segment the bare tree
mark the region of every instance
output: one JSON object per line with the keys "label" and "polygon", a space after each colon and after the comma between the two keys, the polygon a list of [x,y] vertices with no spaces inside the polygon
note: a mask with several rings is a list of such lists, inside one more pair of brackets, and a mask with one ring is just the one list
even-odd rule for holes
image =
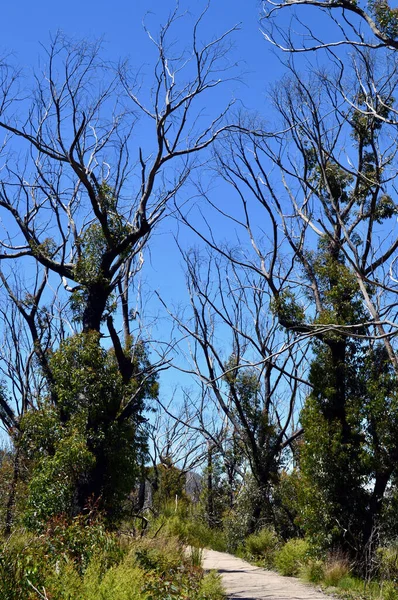
{"label": "bare tree", "polygon": [[[247,236],[238,250],[221,246],[215,235],[194,226],[202,238],[237,269],[263,282],[244,286],[261,290],[264,305],[290,337],[293,347],[306,346],[309,352],[325,349],[328,360],[323,389],[319,372],[316,393],[322,398],[322,388],[328,398],[321,407],[328,422],[340,424],[342,447],[353,448],[354,430],[349,421],[350,386],[364,357],[378,368],[358,375],[355,385],[364,377],[388,376],[389,381],[395,380],[398,372],[396,340],[397,292],[395,271],[397,246],[396,225],[396,183],[395,68],[388,72],[380,72],[378,63],[367,53],[355,56],[352,81],[336,59],[336,71],[320,69],[307,78],[290,62],[290,73],[273,93],[272,100],[281,120],[276,134],[258,134],[262,127],[246,127],[246,132],[220,144],[217,154],[219,171],[241,201],[241,213],[222,214]],[[362,448],[371,455],[372,487],[366,490],[365,513],[360,534],[366,542],[380,515],[386,492],[395,472],[397,449],[395,442],[382,447],[390,427],[372,412],[371,390],[362,391],[364,421],[360,424]],[[391,424],[395,422],[396,414],[390,388],[385,395],[385,411]],[[353,496],[347,491],[338,491],[335,499],[349,512]],[[267,349],[268,356],[284,354],[285,342],[282,337],[274,348]],[[206,285],[201,282],[196,293],[203,296]],[[290,387],[297,379],[297,374],[290,372]],[[197,319],[201,322],[203,311],[201,304]],[[347,97],[347,88],[355,101],[351,103]],[[304,369],[300,379],[306,379],[309,373]],[[213,210],[222,213],[209,198]],[[250,305],[243,297],[241,302]]]}
{"label": "bare tree", "polygon": [[[359,49],[367,48],[374,49],[398,49],[398,19],[396,11],[387,0],[376,0],[368,3],[364,7],[359,3],[349,0],[334,0],[327,2],[316,0],[289,0],[285,2],[275,2],[271,0],[265,0],[264,5],[264,13],[262,21],[267,30],[263,32],[267,40],[280,49],[287,52],[305,52],[324,49],[335,49],[342,46],[348,46]],[[320,9],[320,13],[326,15],[329,32],[336,35],[335,39],[330,39],[330,35],[323,37],[319,27],[313,27],[307,22],[297,16],[297,12],[293,13],[294,25],[287,29],[278,24],[278,13],[283,10],[292,10],[302,6],[310,6]]]}
{"label": "bare tree", "polygon": [[[3,233],[1,243],[2,282],[9,296],[28,326],[32,347],[51,385],[51,375],[46,366],[46,347],[49,337],[38,331],[38,320],[44,312],[39,306],[48,303],[47,295],[62,282],[64,288],[63,302],[73,309],[74,326],[80,322],[83,332],[98,331],[106,320],[123,380],[128,381],[132,374],[131,359],[125,345],[130,336],[128,294],[129,284],[142,265],[144,248],[155,225],[166,215],[169,201],[177,195],[197,163],[195,158],[230,127],[224,122],[229,106],[205,120],[201,113],[207,94],[222,84],[223,76],[228,77],[228,58],[229,36],[236,27],[203,45],[199,43],[200,29],[206,10],[193,24],[190,48],[173,48],[173,26],[181,17],[176,10],[161,29],[157,38],[148,33],[150,42],[155,45],[158,57],[149,95],[142,93],[139,76],[124,62],[117,69],[102,60],[100,44],[72,43],[58,33],[46,51],[46,64],[42,72],[36,74],[32,91],[23,90],[19,75],[4,59],[1,68],[0,129],[5,133],[1,153],[0,207],[3,217]],[[12,275],[14,269],[37,270],[38,291],[32,294],[29,281],[26,287],[12,285]],[[154,139],[134,146],[135,128],[139,118],[146,119]],[[121,305],[124,340],[120,340],[112,318],[115,303]]]}
{"label": "bare tree", "polygon": [[298,383],[306,383],[300,376],[305,368],[305,351],[301,353],[300,346],[290,343],[289,335],[281,342],[281,332],[275,315],[270,312],[269,296],[263,280],[212,253],[205,259],[193,251],[184,255],[191,303],[191,316],[172,315],[181,331],[188,335],[189,351],[187,358],[191,365],[192,373],[200,380],[203,391],[204,404],[216,404],[220,413],[220,421],[223,425],[218,434],[207,436],[213,448],[223,455],[227,465],[235,472],[239,467],[236,461],[228,465],[228,453],[231,440],[239,445],[241,454],[247,463],[260,490],[258,503],[254,504],[251,527],[255,527],[266,497],[270,498],[269,489],[277,482],[280,464],[296,438],[303,432],[295,423],[301,395]]}

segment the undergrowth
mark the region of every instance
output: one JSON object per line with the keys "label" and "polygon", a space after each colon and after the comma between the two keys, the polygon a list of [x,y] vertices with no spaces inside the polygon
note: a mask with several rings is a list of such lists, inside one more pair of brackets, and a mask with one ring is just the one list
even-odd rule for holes
{"label": "undergrowth", "polygon": [[80,522],[80,527],[74,522],[63,526],[59,523],[43,536],[32,536],[20,530],[7,539],[0,540],[0,600],[93,600],[222,600],[222,589],[219,576],[214,573],[204,574],[200,564],[200,552],[187,554],[181,541],[175,537],[160,535],[139,539],[135,539],[102,531],[98,540],[95,534],[95,524],[92,532]]}

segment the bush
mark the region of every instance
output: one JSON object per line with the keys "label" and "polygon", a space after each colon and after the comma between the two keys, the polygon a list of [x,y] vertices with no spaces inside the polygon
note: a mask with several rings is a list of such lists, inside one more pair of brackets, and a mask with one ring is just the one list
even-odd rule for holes
{"label": "bush", "polygon": [[308,582],[313,583],[318,583],[322,581],[324,577],[324,563],[322,560],[310,559],[309,558],[308,562],[301,566],[299,574],[301,578]]}
{"label": "bush", "polygon": [[43,538],[49,558],[55,561],[61,556],[72,562],[80,573],[84,573],[92,558],[100,552],[106,562],[108,568],[123,558],[123,552],[117,537],[107,531],[101,516],[93,510],[87,515],[80,515],[71,520],[60,517],[56,517],[49,521]]}
{"label": "bush", "polygon": [[[39,538],[25,535],[15,536],[0,544],[0,600],[37,600],[45,589],[45,597],[52,600],[178,600],[189,598],[191,600],[222,600],[222,589],[219,577],[214,572],[203,577],[203,571],[199,566],[195,566],[185,552],[183,544],[174,538],[159,537],[150,539],[123,541],[119,546],[119,552],[110,552],[103,540],[99,539],[91,545],[88,537],[84,543],[79,541],[79,550],[77,558],[70,551],[66,542],[56,547],[60,549],[58,555],[50,551],[52,542],[45,534]],[[82,569],[81,554],[91,557],[84,570]]]}
{"label": "bush", "polygon": [[273,567],[275,553],[279,546],[279,541],[276,534],[272,529],[265,528],[255,534],[249,535],[245,542],[246,549],[249,555],[255,558],[261,558],[265,566],[269,568]]}
{"label": "bush", "polygon": [[326,585],[334,587],[338,585],[342,579],[348,575],[350,571],[349,563],[346,557],[339,555],[331,555],[327,560],[324,569],[324,581]]}
{"label": "bush", "polygon": [[398,545],[392,545],[387,547],[382,547],[378,549],[377,553],[379,568],[380,575],[382,579],[390,580],[398,583]]}
{"label": "bush", "polygon": [[230,512],[223,520],[223,527],[225,539],[225,545],[227,552],[235,553],[243,550],[243,540],[245,539],[248,533],[249,525],[249,516],[242,511],[238,511],[234,512]]}
{"label": "bush", "polygon": [[6,600],[28,600],[37,598],[32,586],[38,587],[43,583],[46,569],[45,560],[45,553],[41,541],[25,535],[24,534],[14,535],[7,540],[0,543],[0,598]]}
{"label": "bush", "polygon": [[147,596],[144,590],[147,579],[145,571],[139,568],[128,554],[120,563],[104,571],[103,556],[99,555],[93,558],[83,576],[80,576],[73,564],[67,563],[58,566],[57,570],[52,572],[46,579],[46,589],[53,600],[146,600]]}
{"label": "bush", "polygon": [[396,585],[391,581],[387,581],[383,583],[382,588],[382,596],[383,600],[398,600],[398,590]]}
{"label": "bush", "polygon": [[275,555],[275,565],[277,569],[282,575],[289,576],[298,576],[300,569],[309,561],[309,545],[307,541],[302,539],[290,539]]}
{"label": "bush", "polygon": [[156,531],[160,529],[164,533],[176,537],[185,544],[198,547],[205,547],[220,551],[226,551],[226,543],[223,531],[212,529],[202,522],[191,515],[183,516],[177,513],[167,518],[163,516],[155,520],[151,524],[151,531]]}
{"label": "bush", "polygon": [[205,575],[201,581],[198,600],[224,600],[225,596],[222,584],[220,575],[215,571],[211,571]]}

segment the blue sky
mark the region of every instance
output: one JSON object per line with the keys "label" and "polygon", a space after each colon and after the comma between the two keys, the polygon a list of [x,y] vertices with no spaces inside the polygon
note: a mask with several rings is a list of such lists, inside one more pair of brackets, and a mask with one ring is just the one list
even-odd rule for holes
{"label": "blue sky", "polygon": [[[44,0],[35,3],[27,0],[5,2],[0,10],[1,22],[0,53],[12,53],[14,62],[29,70],[37,66],[41,50],[40,43],[46,45],[51,35],[61,30],[68,36],[78,39],[87,38],[91,39],[104,38],[104,56],[114,62],[126,58],[135,66],[149,72],[153,49],[142,26],[144,16],[148,28],[155,32],[158,26],[176,6],[174,0],[116,0],[104,2],[80,1],[57,2]],[[274,118],[267,97],[267,88],[283,75],[284,69],[280,59],[261,35],[259,21],[261,3],[256,0],[213,0],[202,27],[202,38],[206,41],[239,23],[241,28],[234,36],[234,45],[230,57],[231,63],[238,62],[239,81],[230,81],[218,94],[217,100],[224,104],[233,97],[239,98],[239,105],[251,111],[257,111],[271,124]],[[173,241],[176,225],[175,220],[167,220],[151,239],[151,251],[144,277],[147,291],[158,289],[167,302],[184,304],[186,299],[183,273],[179,266],[180,258]],[[176,33],[182,43],[190,31],[189,25],[206,5],[202,0],[181,0],[180,6],[181,11],[187,10],[189,14]],[[170,374],[164,377],[163,394],[172,387],[177,376]],[[185,231],[182,237],[185,247],[198,242]],[[149,304],[151,313],[155,315],[160,307],[152,296]],[[193,194],[193,190],[188,188],[183,192],[188,196]],[[215,193],[226,193],[221,186]],[[223,237],[224,233],[221,229],[218,236]]]}
{"label": "blue sky", "polygon": [[[14,62],[29,70],[37,67],[39,54],[43,53],[39,43],[46,45],[58,29],[75,38],[104,39],[104,56],[115,62],[128,56],[133,65],[148,73],[148,85],[150,81],[150,62],[154,55],[152,45],[143,29],[142,22],[144,18],[148,28],[155,32],[175,6],[174,0],[115,0],[111,2],[71,1],[58,3],[42,0],[36,3],[21,0],[4,3],[1,9],[1,23],[0,52],[13,54]],[[231,63],[240,62],[236,72],[241,75],[239,81],[232,81],[217,92],[218,100],[224,105],[233,97],[240,99],[237,105],[258,111],[268,119],[272,119],[266,95],[267,87],[282,75],[281,64],[261,35],[259,21],[261,2],[254,0],[248,2],[220,0],[213,0],[203,24],[201,36],[206,41],[239,23],[241,29],[234,35],[234,45],[230,57]],[[154,236],[151,254],[154,280],[162,287],[162,281],[172,254],[179,261],[169,237],[166,242],[163,236],[174,226],[166,221],[161,233]],[[182,38],[191,32],[189,25],[205,6],[204,0],[181,0],[180,5],[181,12],[187,10],[189,14],[176,34]],[[166,289],[171,278],[166,277],[164,281]],[[163,251],[167,244],[167,252]]]}

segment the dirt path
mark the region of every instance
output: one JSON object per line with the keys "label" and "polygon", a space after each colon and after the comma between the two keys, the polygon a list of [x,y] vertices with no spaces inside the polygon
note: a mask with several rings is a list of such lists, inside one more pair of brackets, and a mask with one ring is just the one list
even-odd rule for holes
{"label": "dirt path", "polygon": [[206,570],[215,569],[221,574],[228,599],[255,600],[330,600],[330,597],[305,584],[294,578],[281,576],[273,572],[256,567],[240,559],[228,554],[205,549],[203,559],[203,565]]}

